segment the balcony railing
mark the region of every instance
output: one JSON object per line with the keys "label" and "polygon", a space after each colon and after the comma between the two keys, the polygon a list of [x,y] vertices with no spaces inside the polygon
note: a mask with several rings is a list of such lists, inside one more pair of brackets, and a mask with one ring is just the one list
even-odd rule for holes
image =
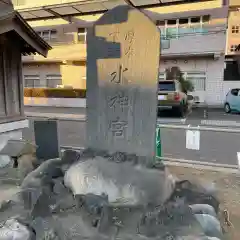
{"label": "balcony railing", "polygon": [[[198,54],[202,55],[208,54],[225,52],[226,36],[226,30],[224,27],[220,28],[214,27],[216,28],[204,28],[192,31],[192,29],[185,29],[185,33],[182,31],[178,32],[178,34],[173,34],[177,32],[173,32],[167,31],[165,35],[163,33],[161,36],[161,56],[170,56]],[[31,59],[35,61],[40,61],[62,60],[60,59],[71,60],[86,59],[86,45],[84,41],[77,42],[76,36],[75,38],[73,33],[67,33],[56,37],[48,41],[51,46],[53,46],[53,50],[49,51],[47,59],[45,59],[38,55],[34,56],[24,57],[23,60],[27,60]]]}
{"label": "balcony railing", "polygon": [[73,40],[66,40],[62,39],[59,39],[55,40],[45,40],[52,46],[56,46],[67,45],[65,44],[69,45],[70,43],[70,45],[73,44],[86,44],[83,42],[77,42]]}
{"label": "balcony railing", "polygon": [[174,33],[166,35],[162,34],[161,37],[161,45],[162,55],[181,55],[196,54],[215,53],[224,52],[225,48],[226,40],[226,30],[224,27],[218,28],[217,27],[210,29],[201,29],[197,32],[190,32],[175,34]]}

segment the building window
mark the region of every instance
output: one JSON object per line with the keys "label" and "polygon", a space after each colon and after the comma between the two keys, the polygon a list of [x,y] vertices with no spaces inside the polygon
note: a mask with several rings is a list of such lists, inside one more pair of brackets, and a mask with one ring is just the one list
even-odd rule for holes
{"label": "building window", "polygon": [[185,79],[192,82],[192,83],[194,87],[194,91],[205,91],[206,89],[206,85],[205,87],[206,81],[206,73],[204,72],[186,72],[184,75]]}
{"label": "building window", "polygon": [[59,74],[52,74],[50,75],[46,75],[46,80],[47,84],[46,84],[48,88],[55,88],[59,85],[62,85],[62,76]]}
{"label": "building window", "polygon": [[210,15],[205,15],[201,17],[201,22],[204,23],[209,23],[210,19]]}
{"label": "building window", "polygon": [[205,16],[200,16],[194,17],[175,19],[162,21],[158,21],[156,22],[157,26],[159,26],[161,32],[161,36],[164,38],[177,38],[181,36],[188,35],[186,34],[205,33],[209,31],[205,28],[204,29],[204,24],[209,23],[210,17],[209,15],[203,15]]}
{"label": "building window", "polygon": [[240,30],[239,26],[232,26],[232,33],[237,34],[238,34]]}
{"label": "building window", "polygon": [[78,34],[77,32],[78,36],[78,42],[81,43],[86,43],[86,37],[87,33],[86,28],[78,28]]}
{"label": "building window", "polygon": [[57,37],[57,31],[55,30],[45,30],[43,31],[37,31],[37,32],[44,40],[48,41],[55,40]]}
{"label": "building window", "polygon": [[189,22],[189,18],[183,18],[179,19],[179,25],[183,25],[187,24],[188,26]]}
{"label": "building window", "polygon": [[224,77],[224,81],[240,81],[240,73],[238,63],[237,61],[227,61],[225,62]]}
{"label": "building window", "polygon": [[166,73],[164,72],[160,72],[159,75],[159,81],[166,80]]}
{"label": "building window", "polygon": [[201,21],[201,17],[193,17],[191,18],[190,19],[190,23],[194,24],[202,22]]}
{"label": "building window", "polygon": [[157,26],[165,26],[165,21],[163,21],[157,20],[156,23]]}
{"label": "building window", "polygon": [[231,45],[230,50],[230,52],[235,52],[237,49],[238,45]]}
{"label": "building window", "polygon": [[24,75],[24,86],[28,88],[35,88],[40,87],[40,76],[38,75]]}

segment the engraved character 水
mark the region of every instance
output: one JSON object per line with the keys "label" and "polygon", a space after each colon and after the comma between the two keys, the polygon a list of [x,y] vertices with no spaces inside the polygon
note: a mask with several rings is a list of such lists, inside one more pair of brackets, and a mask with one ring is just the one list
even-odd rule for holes
{"label": "engraved character \u6c34", "polygon": [[128,69],[123,67],[122,64],[120,64],[118,70],[119,71],[115,71],[111,73],[111,82],[118,83],[116,84],[121,84],[123,81],[122,82],[123,78],[123,73],[127,71]]}

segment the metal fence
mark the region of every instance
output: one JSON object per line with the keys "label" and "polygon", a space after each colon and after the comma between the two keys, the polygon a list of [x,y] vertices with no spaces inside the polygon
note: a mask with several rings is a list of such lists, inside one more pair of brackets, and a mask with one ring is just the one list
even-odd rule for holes
{"label": "metal fence", "polygon": [[205,127],[203,126],[177,125],[160,124],[159,126],[161,133],[161,139],[162,155],[160,159],[171,161],[187,162],[205,164],[209,164],[213,165],[220,166],[238,167],[240,147],[240,129],[238,128]]}

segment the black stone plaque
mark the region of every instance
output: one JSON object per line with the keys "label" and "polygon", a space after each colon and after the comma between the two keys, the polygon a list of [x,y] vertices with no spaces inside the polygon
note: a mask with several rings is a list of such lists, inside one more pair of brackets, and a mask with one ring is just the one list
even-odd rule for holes
{"label": "black stone plaque", "polygon": [[58,125],[57,121],[53,120],[37,120],[33,122],[35,123],[34,124],[35,142],[37,146],[36,155],[39,160],[46,160],[50,159],[59,158],[59,150],[58,129]]}

